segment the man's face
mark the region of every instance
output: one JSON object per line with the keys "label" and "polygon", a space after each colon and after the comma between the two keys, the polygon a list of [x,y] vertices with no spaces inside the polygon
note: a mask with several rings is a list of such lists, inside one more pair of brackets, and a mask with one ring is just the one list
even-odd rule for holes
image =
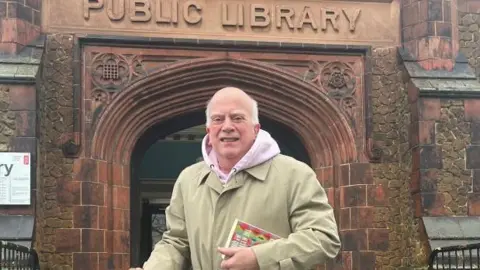
{"label": "man's face", "polygon": [[211,102],[210,109],[210,124],[207,128],[210,143],[217,155],[220,162],[230,161],[236,163],[246,154],[253,144],[260,127],[259,124],[253,124],[252,119],[252,111],[253,105],[251,101],[244,96],[237,96],[231,95],[216,98]]}

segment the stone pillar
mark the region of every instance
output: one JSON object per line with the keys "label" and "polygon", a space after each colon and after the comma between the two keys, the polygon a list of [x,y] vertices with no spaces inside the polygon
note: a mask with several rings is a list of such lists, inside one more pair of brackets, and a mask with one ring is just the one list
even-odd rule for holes
{"label": "stone pillar", "polygon": [[41,20],[41,0],[18,0],[16,1],[0,0],[0,53],[16,54],[26,45],[35,40],[39,36],[41,29],[40,30]]}
{"label": "stone pillar", "polygon": [[468,170],[471,170],[472,174],[472,189],[467,198],[467,212],[469,216],[480,216],[480,99],[465,100],[465,117],[466,121],[470,122],[470,134],[471,140],[466,149],[466,166]]}
{"label": "stone pillar", "polygon": [[452,70],[454,65],[454,60],[458,50],[458,41],[456,35],[456,0],[403,0],[401,9],[402,15],[402,44],[425,70],[440,69]]}

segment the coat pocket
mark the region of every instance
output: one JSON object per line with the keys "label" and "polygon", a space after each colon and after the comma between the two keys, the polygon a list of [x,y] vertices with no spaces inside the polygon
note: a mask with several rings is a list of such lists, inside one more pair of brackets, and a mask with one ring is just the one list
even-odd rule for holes
{"label": "coat pocket", "polygon": [[296,269],[291,258],[287,258],[289,259],[285,259],[279,262],[280,266],[280,270],[296,270]]}

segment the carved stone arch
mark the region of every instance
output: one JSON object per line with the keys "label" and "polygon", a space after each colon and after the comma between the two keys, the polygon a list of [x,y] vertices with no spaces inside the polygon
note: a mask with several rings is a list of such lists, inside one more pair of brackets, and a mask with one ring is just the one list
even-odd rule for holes
{"label": "carved stone arch", "polygon": [[345,116],[324,92],[320,91],[314,83],[306,81],[288,71],[275,66],[251,60],[224,58],[207,58],[176,62],[163,67],[150,75],[134,82],[122,91],[103,111],[95,125],[90,152],[93,158],[126,165],[130,162],[130,156],[137,140],[148,128],[163,120],[189,112],[204,109],[206,103],[215,91],[225,86],[230,85],[241,87],[258,101],[260,114],[284,123],[292,128],[301,138],[311,158],[312,166],[318,168],[354,162],[358,159],[354,135]]}

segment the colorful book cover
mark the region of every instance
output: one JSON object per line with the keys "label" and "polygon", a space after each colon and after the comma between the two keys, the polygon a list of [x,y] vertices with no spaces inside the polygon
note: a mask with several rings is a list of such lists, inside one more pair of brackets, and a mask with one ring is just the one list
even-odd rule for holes
{"label": "colorful book cover", "polygon": [[248,247],[253,246],[269,241],[282,238],[281,237],[263,229],[255,226],[246,222],[236,219],[233,224],[228,238],[225,247]]}

